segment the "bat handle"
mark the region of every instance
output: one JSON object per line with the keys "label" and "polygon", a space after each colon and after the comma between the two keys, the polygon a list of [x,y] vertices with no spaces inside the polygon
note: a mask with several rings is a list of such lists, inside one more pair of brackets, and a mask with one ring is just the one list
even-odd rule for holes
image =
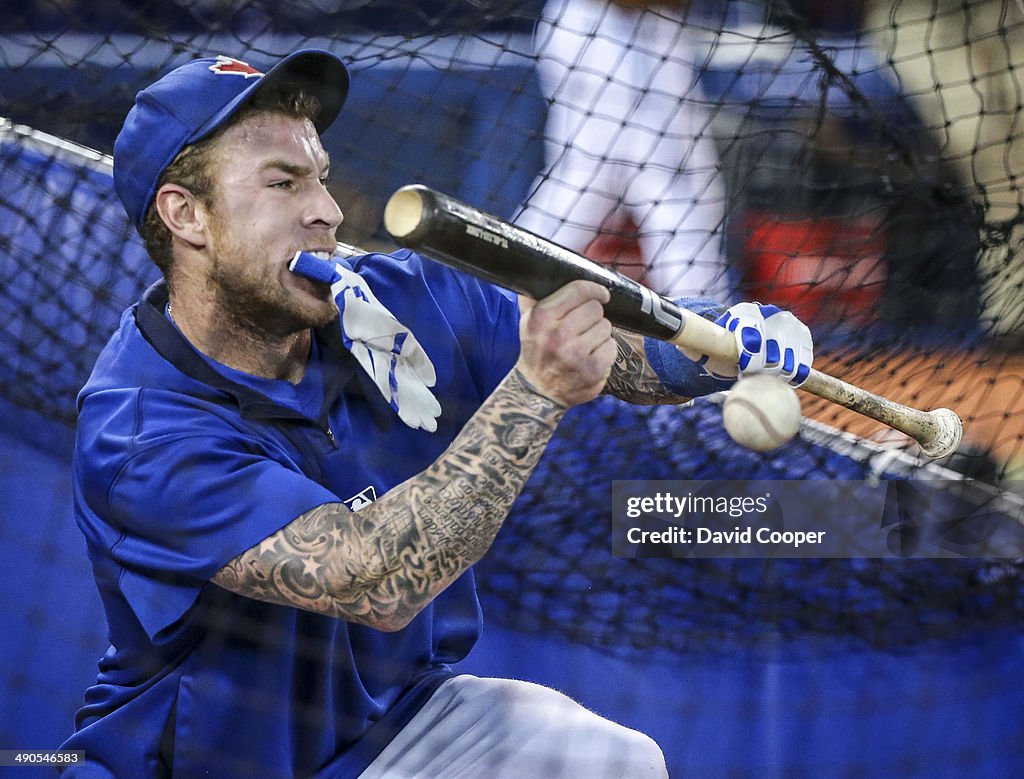
{"label": "bat handle", "polygon": [[[928,457],[937,458],[948,456],[958,448],[963,435],[963,422],[956,413],[946,408],[924,411],[898,403],[819,371],[813,368],[801,389],[887,425],[915,439]],[[671,342],[690,353],[698,352],[719,360],[735,364],[738,359],[738,348],[733,334],[720,326],[686,309],[680,309],[683,323]]]}
{"label": "bat handle", "polygon": [[670,342],[687,352],[705,355],[730,364],[738,364],[739,352],[734,334],[723,327],[683,307],[678,307],[678,313],[681,318],[681,324]]}
{"label": "bat handle", "polygon": [[816,370],[812,369],[810,376],[801,388],[817,396],[833,402],[894,428],[915,439],[928,457],[937,458],[948,456],[958,448],[963,434],[963,422],[955,412],[947,408],[924,411],[901,404]]}

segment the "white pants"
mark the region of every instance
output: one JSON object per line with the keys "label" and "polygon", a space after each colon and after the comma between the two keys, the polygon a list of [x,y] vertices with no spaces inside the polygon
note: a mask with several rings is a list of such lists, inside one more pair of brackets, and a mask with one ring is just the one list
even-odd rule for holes
{"label": "white pants", "polygon": [[637,228],[649,286],[671,297],[698,293],[725,300],[728,290],[721,244],[725,192],[718,171],[718,155],[708,127],[710,114],[697,81],[694,48],[687,35],[685,20],[665,10],[640,11],[621,8],[604,0],[548,0],[536,34],[537,69],[549,107],[545,139],[547,167],[515,221],[521,226],[580,253],[584,252],[609,217],[627,215]]}
{"label": "white pants", "polygon": [[359,779],[600,779],[644,777],[667,777],[664,756],[651,738],[597,716],[562,694],[548,688],[526,682],[460,675],[445,682]]}

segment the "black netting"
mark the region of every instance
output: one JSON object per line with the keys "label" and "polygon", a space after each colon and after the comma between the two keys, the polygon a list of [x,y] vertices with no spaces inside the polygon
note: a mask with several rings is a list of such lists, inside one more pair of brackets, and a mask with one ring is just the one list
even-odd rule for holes
{"label": "black netting", "polygon": [[[793,308],[812,326],[822,369],[912,406],[954,408],[966,422],[964,445],[940,466],[988,486],[1009,522],[1020,521],[1019,482],[1024,468],[1024,233],[1022,229],[1024,14],[1015,2],[911,0],[829,3],[746,0],[692,0],[687,11],[648,11],[649,33],[619,44],[591,18],[576,34],[621,53],[594,66],[579,52],[558,54],[540,0],[183,0],[155,2],[24,0],[4,3],[0,47],[0,288],[0,399],[27,413],[7,426],[32,439],[34,413],[74,428],[75,395],[125,307],[157,276],[113,193],[108,153],[136,91],[188,58],[224,53],[262,67],[298,47],[322,47],[342,55],[354,72],[350,102],[323,140],[332,157],[332,188],[347,217],[338,239],[372,248],[391,246],[380,222],[385,201],[398,187],[419,181],[507,219],[528,219],[539,232],[666,292],[685,284]],[[628,479],[804,479],[935,478],[910,441],[807,395],[802,437],[769,454],[754,454],[729,441],[713,401],[686,409],[638,408],[605,399],[570,414],[478,574],[489,620],[524,631],[556,635],[626,658],[655,650],[731,654],[804,647],[900,650],[1021,621],[1024,609],[1020,560],[773,560],[617,559],[610,552],[611,482]],[[20,553],[45,567],[52,550],[27,544]],[[596,117],[605,124],[591,137],[579,122]],[[6,684],[23,695],[25,674],[15,673]],[[650,96],[661,102],[652,115],[637,107]],[[633,88],[636,106],[620,101]]]}

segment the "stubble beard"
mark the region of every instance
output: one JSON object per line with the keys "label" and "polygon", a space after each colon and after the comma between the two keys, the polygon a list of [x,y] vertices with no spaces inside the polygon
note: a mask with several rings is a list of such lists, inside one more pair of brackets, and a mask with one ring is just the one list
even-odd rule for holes
{"label": "stubble beard", "polygon": [[261,261],[247,261],[248,248],[231,241],[214,260],[208,282],[217,301],[217,309],[228,321],[237,323],[246,329],[274,338],[283,338],[308,329],[326,326],[338,317],[337,307],[326,296],[315,302],[309,297],[283,287],[276,277],[270,278],[256,269],[267,267]]}

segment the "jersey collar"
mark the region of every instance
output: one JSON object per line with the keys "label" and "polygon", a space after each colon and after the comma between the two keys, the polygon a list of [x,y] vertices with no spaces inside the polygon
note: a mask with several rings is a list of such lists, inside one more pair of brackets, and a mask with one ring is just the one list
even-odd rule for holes
{"label": "jersey collar", "polygon": [[[139,331],[160,356],[188,377],[232,397],[239,407],[241,415],[250,418],[282,418],[307,419],[298,411],[279,404],[256,390],[231,381],[215,370],[168,319],[164,313],[169,299],[165,281],[161,280],[149,287],[134,308],[134,318]],[[393,424],[394,414],[370,380],[360,368],[355,358],[343,345],[339,326],[336,322],[314,331],[323,355],[324,401],[317,422],[325,425],[331,407],[343,391],[364,396],[379,427],[386,430]]]}

